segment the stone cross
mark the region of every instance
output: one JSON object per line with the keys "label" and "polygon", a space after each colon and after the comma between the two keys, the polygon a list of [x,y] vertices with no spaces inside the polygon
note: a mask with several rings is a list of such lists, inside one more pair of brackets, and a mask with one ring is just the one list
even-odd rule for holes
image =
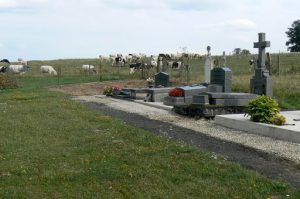
{"label": "stone cross", "polygon": [[259,33],[259,41],[254,43],[254,48],[258,48],[259,50],[258,59],[258,63],[257,68],[265,69],[266,65],[265,67],[265,49],[266,47],[270,47],[270,41],[265,41],[265,33]]}
{"label": "stone cross", "polygon": [[258,60],[256,70],[255,68],[255,73],[250,82],[251,93],[257,94],[260,95],[266,95],[271,97],[273,93],[272,84],[272,80],[269,72],[266,67],[266,60],[265,49],[266,47],[270,47],[270,43],[269,41],[265,41],[265,33],[259,33],[259,41],[254,43],[254,48],[258,48],[259,50]]}

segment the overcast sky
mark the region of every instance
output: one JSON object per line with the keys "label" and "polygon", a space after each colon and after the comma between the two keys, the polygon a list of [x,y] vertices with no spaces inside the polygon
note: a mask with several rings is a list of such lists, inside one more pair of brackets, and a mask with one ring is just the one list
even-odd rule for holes
{"label": "overcast sky", "polygon": [[265,32],[267,40],[271,41],[271,47],[267,50],[271,52],[286,51],[285,43],[287,38],[285,33],[294,20],[300,19],[300,0],[294,0],[168,0],[0,0],[0,21],[1,25],[0,36],[0,59],[5,58],[15,60],[21,58],[29,60],[36,59],[83,58],[93,58],[99,55],[136,53],[155,54],[162,52],[175,53],[185,46],[188,51],[202,54],[206,53],[206,46],[210,45],[212,49],[212,55],[220,54],[224,51],[231,52],[236,48],[248,49],[252,52],[257,52],[252,43],[258,39],[257,32]]}

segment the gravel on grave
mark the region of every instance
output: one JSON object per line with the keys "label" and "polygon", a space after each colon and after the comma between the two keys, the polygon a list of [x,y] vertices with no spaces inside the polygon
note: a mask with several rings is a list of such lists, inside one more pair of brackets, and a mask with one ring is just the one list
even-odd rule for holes
{"label": "gravel on grave", "polygon": [[232,142],[241,144],[249,147],[254,148],[267,153],[274,154],[284,159],[290,160],[298,164],[300,163],[300,144],[294,143],[278,140],[271,138],[258,135],[250,134],[240,131],[220,126],[215,124],[213,120],[208,121],[206,120],[196,120],[192,118],[184,117],[169,111],[159,109],[147,106],[129,101],[112,98],[101,95],[95,96],[78,96],[73,99],[86,102],[94,102],[104,104],[109,107],[119,110],[144,116],[151,119],[165,122],[185,128],[190,129],[203,134],[220,139]]}

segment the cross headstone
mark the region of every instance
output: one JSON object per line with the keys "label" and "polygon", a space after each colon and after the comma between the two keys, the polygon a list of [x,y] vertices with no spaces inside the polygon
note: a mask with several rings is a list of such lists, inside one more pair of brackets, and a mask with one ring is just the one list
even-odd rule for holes
{"label": "cross headstone", "polygon": [[259,33],[259,41],[254,43],[254,48],[258,48],[259,50],[257,66],[255,70],[255,74],[251,80],[250,83],[251,88],[251,92],[255,94],[262,95],[272,96],[273,91],[272,90],[272,80],[270,76],[269,72],[266,68],[266,60],[265,51],[266,47],[270,47],[270,42],[265,40],[265,33]]}
{"label": "cross headstone", "polygon": [[205,83],[210,83],[210,78],[211,76],[210,72],[211,74],[211,70],[213,67],[213,62],[210,51],[211,49],[211,47],[209,46],[207,46],[207,52],[208,50],[206,61],[205,59],[204,69]]}
{"label": "cross headstone", "polygon": [[258,34],[259,36],[259,41],[254,43],[254,48],[258,48],[259,49],[258,60],[258,64],[257,68],[261,68],[264,69],[265,67],[265,49],[266,47],[270,47],[270,41],[265,41],[265,33],[260,33]]}

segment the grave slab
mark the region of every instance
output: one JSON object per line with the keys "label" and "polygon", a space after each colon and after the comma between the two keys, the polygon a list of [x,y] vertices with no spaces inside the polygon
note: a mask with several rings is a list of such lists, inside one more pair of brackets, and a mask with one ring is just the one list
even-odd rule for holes
{"label": "grave slab", "polygon": [[142,100],[134,100],[135,103],[137,103],[152,107],[165,110],[170,111],[172,111],[173,107],[171,106],[164,105],[163,102],[145,102]]}
{"label": "grave slab", "polygon": [[249,117],[244,117],[244,114],[221,115],[215,116],[215,123],[220,125],[234,129],[245,131],[249,133],[261,135],[277,139],[296,143],[300,143],[300,111],[285,111],[280,113],[285,116],[287,121],[288,125],[280,126],[273,125],[261,123],[252,122]]}

